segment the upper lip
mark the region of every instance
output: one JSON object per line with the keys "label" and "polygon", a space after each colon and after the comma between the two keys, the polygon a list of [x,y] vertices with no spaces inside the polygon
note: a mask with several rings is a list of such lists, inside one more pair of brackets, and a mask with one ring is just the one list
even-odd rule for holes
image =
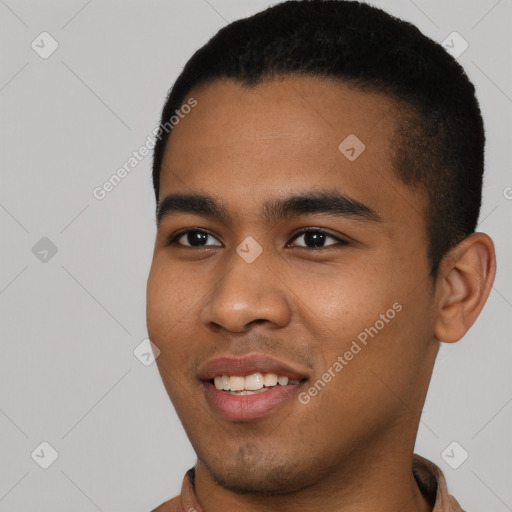
{"label": "upper lip", "polygon": [[306,372],[302,369],[296,368],[291,365],[273,358],[265,354],[258,354],[256,353],[243,356],[225,356],[212,359],[206,362],[201,368],[199,375],[200,380],[210,380],[220,375],[237,376],[246,376],[257,372],[264,373],[274,373],[280,376],[285,376],[292,380],[301,380],[307,378]]}

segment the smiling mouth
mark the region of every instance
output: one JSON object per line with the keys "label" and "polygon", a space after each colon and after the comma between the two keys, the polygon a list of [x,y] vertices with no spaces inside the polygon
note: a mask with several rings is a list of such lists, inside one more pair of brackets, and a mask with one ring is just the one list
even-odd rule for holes
{"label": "smiling mouth", "polygon": [[269,356],[263,353],[250,353],[243,356],[228,355],[207,361],[198,372],[198,376],[203,385],[204,396],[209,407],[221,419],[238,423],[262,419],[283,407],[293,407],[292,397],[298,393],[308,379],[309,372],[307,368],[302,367],[297,363],[292,365]]}
{"label": "smiling mouth", "polygon": [[228,394],[237,396],[252,395],[268,391],[276,387],[298,384],[301,380],[297,379],[290,379],[286,376],[281,376],[274,373],[266,373],[256,372],[246,376],[228,375],[225,374],[216,376],[210,382],[214,385],[217,390],[223,391]]}

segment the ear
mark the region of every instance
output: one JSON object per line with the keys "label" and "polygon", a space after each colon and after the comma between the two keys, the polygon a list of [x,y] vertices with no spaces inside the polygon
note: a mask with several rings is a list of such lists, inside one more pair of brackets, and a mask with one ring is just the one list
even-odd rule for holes
{"label": "ear", "polygon": [[494,281],[496,270],[496,259],[494,245],[490,237],[483,233],[474,233],[466,238],[448,252],[441,261],[436,282],[436,301],[437,317],[435,329],[435,335],[438,340],[450,343],[460,340],[473,324],[480,313],[488,297]]}

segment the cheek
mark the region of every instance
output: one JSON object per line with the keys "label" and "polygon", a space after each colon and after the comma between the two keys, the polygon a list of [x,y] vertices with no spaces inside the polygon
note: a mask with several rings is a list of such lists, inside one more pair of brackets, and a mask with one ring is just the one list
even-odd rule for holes
{"label": "cheek", "polygon": [[194,292],[196,284],[189,282],[189,274],[182,271],[178,265],[173,265],[163,253],[155,253],[148,277],[146,295],[146,317],[148,334],[151,341],[157,346],[160,351],[156,364],[168,395],[181,418],[187,414],[191,415],[200,414],[194,410],[197,401],[197,390],[190,375],[191,362],[194,356],[194,345],[191,341],[190,319],[194,310],[193,305],[198,302],[197,292]]}
{"label": "cheek", "polygon": [[190,342],[190,330],[184,321],[191,312],[190,295],[190,283],[186,282],[181,274],[155,257],[148,277],[147,290],[147,308],[146,313],[148,334],[150,339],[159,348],[160,353],[156,361],[162,380],[169,396],[174,404],[190,403],[192,390],[190,383],[186,385],[182,384],[190,380],[186,374],[194,355],[194,346]]}
{"label": "cheek", "polygon": [[179,272],[177,268],[162,262],[161,258],[155,257],[149,275],[147,285],[146,316],[148,333],[151,340],[162,350],[178,345],[175,341],[182,336],[179,331],[183,331],[183,323],[186,323],[193,310],[193,306],[199,299],[199,290],[186,274]]}
{"label": "cheek", "polygon": [[346,368],[351,376],[351,389],[357,394],[365,395],[376,410],[381,409],[383,414],[387,406],[391,410],[409,403],[411,408],[422,386],[424,372],[431,362],[430,350],[434,348],[429,317],[425,314],[428,310],[427,290],[422,294],[405,294],[398,291],[375,311],[373,317],[367,319],[366,323],[358,333],[352,333],[353,337],[361,348],[360,352]]}
{"label": "cheek", "polygon": [[376,394],[375,389],[362,392],[375,377],[370,370],[381,376],[384,381],[406,387],[414,377],[414,373],[422,363],[421,359],[428,336],[428,321],[425,317],[426,303],[426,291],[418,289],[413,295],[399,272],[393,272],[393,266],[390,262],[385,268],[377,265],[369,266],[365,265],[356,270],[332,269],[329,276],[317,275],[313,287],[309,279],[297,277],[294,282],[294,290],[301,290],[303,318],[308,318],[318,352],[322,354],[323,372],[332,367],[341,355],[343,369],[334,373],[345,376],[338,378],[332,388],[340,386],[348,395],[361,393]]}
{"label": "cheek", "polygon": [[169,310],[169,302],[172,296],[168,293],[169,285],[167,279],[163,277],[163,273],[157,262],[154,259],[152,265],[148,278],[146,294],[146,315],[148,331],[150,339],[155,343],[161,335],[163,327],[167,321],[165,312]]}
{"label": "cheek", "polygon": [[303,312],[309,310],[318,323],[325,326],[334,344],[355,336],[361,331],[375,323],[393,304],[400,296],[397,281],[392,279],[389,271],[380,271],[374,264],[370,269],[364,265],[350,267],[329,267],[326,272],[317,272],[313,275],[304,273],[296,273],[291,280],[293,284],[293,290],[302,304]]}

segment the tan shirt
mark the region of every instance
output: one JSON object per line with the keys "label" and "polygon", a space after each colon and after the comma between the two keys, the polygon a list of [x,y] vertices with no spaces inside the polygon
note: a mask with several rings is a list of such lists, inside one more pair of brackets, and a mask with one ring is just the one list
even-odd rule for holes
{"label": "tan shirt", "polygon": [[[448,494],[447,486],[445,478],[440,468],[430,461],[414,453],[413,458],[412,467],[413,473],[422,493],[433,506],[432,512],[464,512],[454,497]],[[150,512],[204,512],[196,500],[194,489],[194,467],[185,474],[180,495],[162,504]]]}

